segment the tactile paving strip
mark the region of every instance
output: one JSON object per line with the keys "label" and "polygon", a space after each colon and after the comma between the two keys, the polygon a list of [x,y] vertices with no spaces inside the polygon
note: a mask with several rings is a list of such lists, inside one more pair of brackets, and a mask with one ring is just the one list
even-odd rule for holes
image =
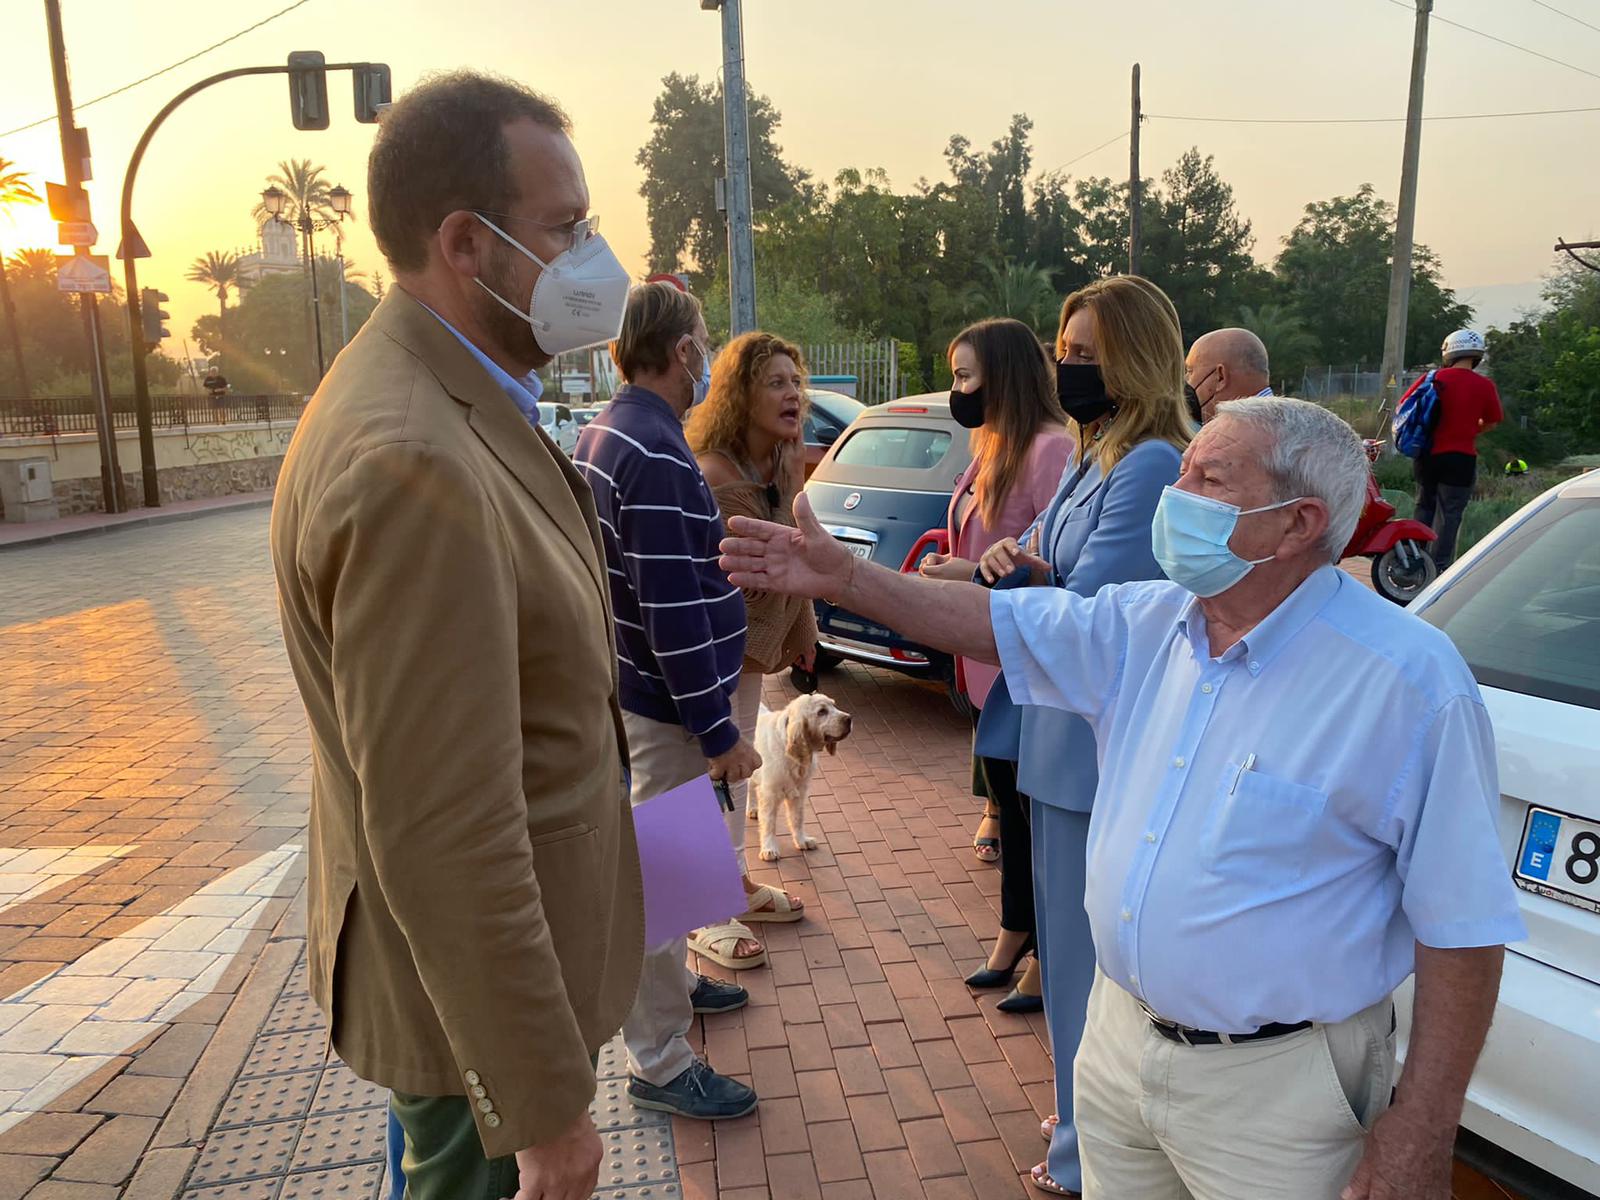
{"label": "tactile paving strip", "polygon": [[626,1094],[627,1079],[614,1077],[598,1079],[595,1100],[591,1107],[591,1115],[598,1129],[603,1133],[607,1131],[655,1127],[663,1127],[670,1130],[671,1120],[669,1115],[635,1108]]}
{"label": "tactile paving strip", "polygon": [[[213,1128],[222,1129],[301,1117],[306,1114],[314,1093],[318,1090],[319,1074],[317,1070],[239,1080],[234,1086]],[[319,1077],[326,1080],[327,1072]]]}
{"label": "tactile paving strip", "polygon": [[319,1069],[324,1065],[327,1048],[326,1037],[320,1030],[263,1035],[258,1038],[240,1073],[240,1078],[247,1078],[312,1069]]}
{"label": "tactile paving strip", "polygon": [[286,1169],[301,1127],[295,1120],[212,1132],[194,1166],[189,1179],[191,1185],[216,1184],[279,1175]]}
{"label": "tactile paving strip", "polygon": [[358,1197],[369,1198],[375,1195],[383,1169],[381,1164],[370,1164],[359,1167],[346,1167],[333,1170],[314,1171],[288,1175],[277,1200],[354,1200]]}
{"label": "tactile paving strip", "polygon": [[679,1178],[669,1126],[608,1131],[602,1134],[604,1152],[598,1180],[600,1190],[636,1187],[647,1184],[666,1184]]}
{"label": "tactile paving strip", "polygon": [[675,1181],[665,1183],[648,1184],[637,1187],[610,1189],[603,1186],[595,1192],[592,1200],[675,1200],[683,1195],[681,1185]]}
{"label": "tactile paving strip", "polygon": [[358,1078],[342,1063],[335,1061],[323,1072],[309,1111],[318,1115],[327,1113],[348,1111],[387,1105],[388,1093],[386,1089]]}
{"label": "tactile paving strip", "polygon": [[386,1148],[385,1136],[387,1108],[372,1108],[355,1112],[309,1118],[303,1123],[298,1144],[289,1165],[292,1171],[326,1169],[384,1160]]}

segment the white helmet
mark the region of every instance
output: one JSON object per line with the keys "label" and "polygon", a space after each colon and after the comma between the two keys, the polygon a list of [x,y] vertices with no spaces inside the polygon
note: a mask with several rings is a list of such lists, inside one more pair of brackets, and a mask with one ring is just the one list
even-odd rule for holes
{"label": "white helmet", "polygon": [[1470,329],[1460,329],[1451,333],[1444,339],[1441,349],[1441,361],[1446,365],[1461,357],[1474,356],[1482,359],[1486,352],[1486,342],[1482,335]]}

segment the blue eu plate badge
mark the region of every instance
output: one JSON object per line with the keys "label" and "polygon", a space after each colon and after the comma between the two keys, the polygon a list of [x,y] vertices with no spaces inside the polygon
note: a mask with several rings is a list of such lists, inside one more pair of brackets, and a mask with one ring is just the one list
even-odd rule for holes
{"label": "blue eu plate badge", "polygon": [[1562,819],[1558,815],[1542,811],[1535,811],[1531,816],[1524,842],[1519,871],[1523,876],[1548,882]]}

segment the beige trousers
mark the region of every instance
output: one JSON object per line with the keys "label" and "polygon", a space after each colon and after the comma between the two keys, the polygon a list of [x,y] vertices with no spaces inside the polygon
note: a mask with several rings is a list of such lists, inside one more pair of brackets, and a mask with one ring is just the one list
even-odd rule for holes
{"label": "beige trousers", "polygon": [[1395,1077],[1393,1007],[1388,999],[1342,1022],[1258,1042],[1191,1047],[1158,1035],[1135,999],[1097,970],[1074,1072],[1075,1108],[1086,1200],[1336,1200],[1363,1155],[1365,1133],[1388,1106]]}

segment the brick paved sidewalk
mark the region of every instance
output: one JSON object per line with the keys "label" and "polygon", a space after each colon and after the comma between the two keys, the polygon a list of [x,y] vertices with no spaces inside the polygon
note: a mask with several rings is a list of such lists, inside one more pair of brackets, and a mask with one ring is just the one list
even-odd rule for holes
{"label": "brick paved sidewalk", "polygon": [[[0,1200],[171,1200],[175,1195],[281,1199],[377,1195],[383,1154],[381,1094],[325,1058],[300,973],[307,744],[303,717],[281,649],[265,547],[265,509],[125,530],[114,537],[34,545],[0,560],[0,921]],[[982,959],[996,923],[997,872],[973,861],[969,841],[978,803],[968,795],[968,728],[938,693],[884,673],[846,666],[823,684],[856,717],[855,735],[822,763],[812,796],[821,848],[757,868],[807,901],[806,922],[766,928],[772,966],[738,976],[754,997],[744,1012],[698,1020],[694,1037],[718,1068],[749,1079],[764,1097],[757,1115],[715,1127],[636,1116],[611,1086],[597,1111],[610,1136],[610,1198],[901,1200],[1023,1196],[1019,1174],[1044,1154],[1037,1121],[1050,1110],[1050,1068],[1041,1018],[996,1014],[997,992],[975,997],[959,980]],[[793,693],[775,679],[768,702],[781,705]],[[1461,1188],[1462,1199],[1504,1195]]]}

